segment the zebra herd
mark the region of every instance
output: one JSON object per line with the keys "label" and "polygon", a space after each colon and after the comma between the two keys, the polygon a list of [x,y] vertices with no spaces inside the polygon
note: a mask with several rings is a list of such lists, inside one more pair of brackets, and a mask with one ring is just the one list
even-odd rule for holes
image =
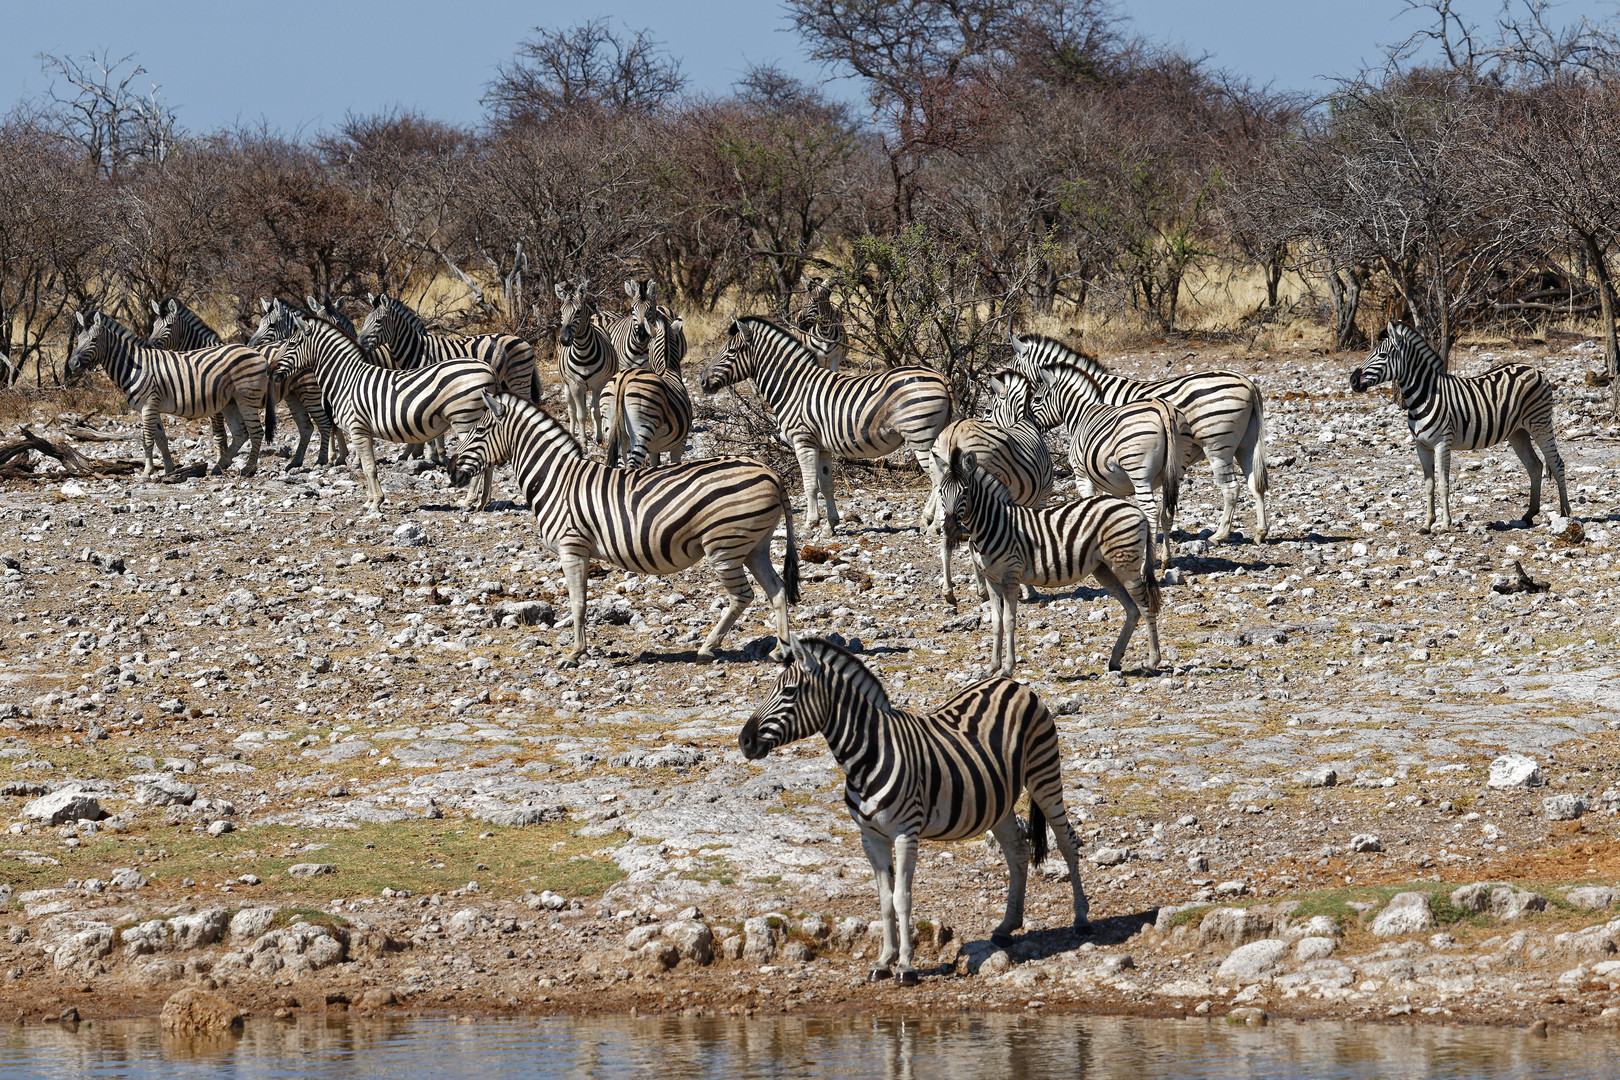
{"label": "zebra herd", "polygon": [[[274,435],[276,397],[286,400],[300,432],[294,467],[320,432],[319,462],[344,463],[352,446],[365,478],[367,509],[381,510],[375,441],[428,445],[475,507],[487,504],[494,468],[508,464],[567,583],[573,640],[558,666],[576,666],[587,651],[587,581],[593,560],[645,575],[671,575],[708,559],[728,597],[697,656],[710,661],[753,598],[749,576],[765,591],[782,675],[738,736],[750,760],[820,730],[846,775],[846,800],[877,878],[886,934],[873,976],[913,981],[910,897],[917,841],[993,833],[1008,859],[1009,897],[997,942],[1021,926],[1027,864],[1045,856],[1049,825],[1068,864],[1077,928],[1088,918],[1074,836],[1064,810],[1055,722],[1036,694],[1014,679],[1020,590],[1063,588],[1094,578],[1126,611],[1107,666],[1118,671],[1138,623],[1146,621],[1149,672],[1160,666],[1158,553],[1168,562],[1179,493],[1192,464],[1208,461],[1224,501],[1212,542],[1230,538],[1243,479],[1254,496],[1257,540],[1268,536],[1265,403],[1250,378],[1218,370],[1144,381],[1111,373],[1095,359],[1041,334],[1009,334],[1011,361],[986,379],[993,401],[988,419],[958,418],[949,382],[930,366],[901,365],[873,374],[839,374],[847,343],[824,281],[791,326],[753,315],[735,318],[696,382],[709,395],[751,381],[802,472],[806,531],[832,536],[840,521],[833,488],[833,458],[914,457],[931,481],[920,524],[939,533],[943,598],[954,607],[952,552],[969,546],[979,595],[990,602],[991,674],[925,715],[895,707],[865,664],[835,643],[793,635],[787,609],[800,601],[800,552],[787,487],[767,464],[743,456],[682,460],[693,428],[692,399],[681,370],[687,347],[683,323],[650,281],[625,282],[626,312],[597,311],[587,279],[557,284],[556,368],[567,419],[545,411],[533,344],[513,335],[454,336],[433,331],[395,296],[376,295],[358,332],[337,300],[262,300],[260,324],[246,345],[227,344],[180,301],[154,306],[157,322],[146,342],[103,312],[81,313],[66,372],[77,378],[99,365],[139,412],[148,475],[155,448],[174,471],[161,415],[211,420],[221,473],[248,442],[247,476]],[[1570,508],[1553,426],[1553,384],[1536,368],[1511,363],[1474,377],[1456,376],[1413,329],[1391,324],[1366,363],[1350,373],[1353,391],[1394,382],[1423,466],[1428,509],[1425,526],[1448,528],[1450,452],[1509,442],[1530,473],[1529,524],[1539,511],[1543,469],[1555,479],[1564,516]],[[1064,426],[1078,498],[1057,502],[1046,432]],[[1031,796],[1027,831],[1012,810],[1024,789]],[[786,534],[780,573],[770,559],[778,528]],[[440,441],[457,436],[449,459]]]}

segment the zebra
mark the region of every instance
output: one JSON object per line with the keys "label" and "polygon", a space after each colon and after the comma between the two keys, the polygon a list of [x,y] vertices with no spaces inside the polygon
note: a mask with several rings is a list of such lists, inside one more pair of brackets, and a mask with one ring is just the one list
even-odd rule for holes
{"label": "zebra", "polygon": [[[1011,335],[1017,367],[1038,378],[1039,369],[1063,365],[1088,374],[1100,385],[1104,402],[1114,405],[1156,398],[1174,405],[1184,416],[1191,436],[1188,465],[1207,458],[1223,497],[1222,517],[1210,540],[1220,544],[1229,538],[1235,522],[1239,489],[1237,470],[1245,474],[1256,505],[1257,540],[1264,541],[1268,533],[1266,499],[1268,488],[1264,402],[1254,382],[1237,373],[1214,370],[1154,380],[1138,380],[1112,374],[1093,357],[1070,348],[1055,339],[1035,334]],[[1069,392],[1070,371],[1054,369],[1049,393],[1057,395]]]}
{"label": "zebra", "polygon": [[483,360],[496,370],[502,390],[539,401],[541,389],[533,346],[514,334],[462,335],[430,331],[420,317],[400,300],[383,293],[368,297],[373,306],[355,337],[367,353],[383,352],[372,359],[395,370],[412,370],[441,361],[471,357]]}
{"label": "zebra", "polygon": [[[166,304],[152,300],[155,321],[146,343],[153,347],[179,352],[202,350],[225,345],[224,339],[192,309],[175,297],[170,297]],[[272,379],[267,392],[264,445],[269,446],[274,441],[275,384]],[[209,417],[216,443],[226,445],[226,420],[221,412]],[[271,357],[266,353],[266,363],[271,364]],[[248,348],[256,348],[250,342]]]}
{"label": "zebra", "polygon": [[[592,560],[605,561],[637,573],[663,576],[679,572],[708,557],[730,597],[728,605],[698,651],[699,659],[709,661],[753,597],[744,568],[763,588],[774,611],[778,645],[771,655],[782,660],[790,637],[787,606],[799,603],[799,558],[788,497],[778,476],[768,466],[748,458],[714,458],[649,469],[622,470],[589,460],[565,427],[540,407],[513,395],[485,395],[485,414],[457,444],[452,475],[458,485],[468,483],[478,470],[510,461],[531,508],[543,543],[558,554],[569,590],[573,645],[558,667],[575,667],[586,651],[587,571]],[[786,550],[780,577],[770,563],[770,543],[779,521],[785,522]]]}
{"label": "zebra", "polygon": [[1005,487],[977,462],[975,453],[956,449],[944,465],[940,496],[945,528],[955,532],[956,541],[968,539],[991,592],[993,650],[991,667],[1010,677],[1016,663],[1016,616],[1019,584],[1056,587],[1074,584],[1090,574],[1124,606],[1126,618],[1107,667],[1117,671],[1138,621],[1145,612],[1149,641],[1148,670],[1157,670],[1161,661],[1156,621],[1160,606],[1160,591],[1152,570],[1152,531],[1148,517],[1133,503],[1111,496],[1094,496],[1052,507],[1028,508],[1012,505]]}
{"label": "zebra", "polygon": [[707,394],[750,378],[770,405],[781,439],[792,449],[800,465],[807,504],[807,529],[814,530],[822,520],[816,500],[818,486],[826,507],[825,530],[830,537],[840,519],[834,502],[831,462],[834,454],[855,458],[879,458],[903,447],[914,455],[931,477],[931,492],[937,492],[939,477],[931,448],[951,418],[953,399],[947,380],[931,368],[905,365],[867,376],[840,376],[821,367],[814,353],[788,331],[758,316],[732,320],[722,352],[704,369],[699,383]]}
{"label": "zebra", "polygon": [[611,341],[619,369],[646,368],[654,329],[653,320],[655,316],[662,316],[675,330],[667,344],[667,355],[672,356],[677,364],[684,359],[687,346],[683,328],[672,310],[658,303],[659,288],[656,281],[649,279],[643,281],[627,280],[622,284],[631,304],[629,312],[597,311],[592,314],[592,322]]}
{"label": "zebra", "polygon": [[1082,367],[1055,360],[1039,370],[1048,392],[1043,395],[1045,407],[1061,416],[1070,434],[1069,456],[1079,493],[1086,498],[1101,491],[1126,498],[1133,498],[1162,533],[1166,565],[1171,559],[1171,534],[1191,439],[1189,426],[1180,411],[1163,399],[1143,399],[1115,405],[1105,403],[1100,382]]}
{"label": "zebra", "polygon": [[[1045,501],[1053,487],[1052,457],[1033,413],[1034,382],[1017,370],[1004,370],[991,376],[988,385],[996,399],[990,420],[965,419],[951,422],[934,442],[933,453],[939,461],[948,461],[953,449],[973,450],[982,466],[1007,488],[1010,500],[1016,505],[1030,507]],[[941,528],[942,591],[945,602],[953,607],[958,604],[950,571],[955,545],[949,530]],[[939,520],[937,494],[924,511],[925,524]],[[975,564],[976,589],[981,598],[988,598],[988,589]]]}
{"label": "zebra", "polygon": [[[319,431],[320,441],[316,462],[317,466],[344,465],[347,459],[347,444],[342,432],[335,428],[327,411],[315,369],[308,368],[291,377],[281,388],[281,396],[286,402],[299,434],[298,445],[289,463],[289,469],[302,468],[313,432]],[[265,352],[273,374],[277,370],[276,360],[298,331],[295,308],[281,299],[260,298],[261,317],[247,345]],[[327,316],[341,328],[346,320],[339,311]],[[311,296],[309,312],[322,313]]]}
{"label": "zebra", "polygon": [[211,418],[220,455],[212,473],[222,476],[245,441],[251,444],[241,475],[250,477],[256,471],[262,443],[274,428],[274,400],[269,385],[268,363],[260,353],[241,345],[223,345],[181,353],[147,346],[112,317],[96,310],[88,321],[82,311],[75,314],[79,330],[65,368],[68,378],[76,378],[99,365],[141,413],[146,476],[154,473],[153,446],[161,452],[166,474],[176,472],[161,419],[166,412],[188,419]]}
{"label": "zebra", "polygon": [[1554,386],[1543,372],[1526,364],[1503,364],[1475,377],[1449,375],[1440,356],[1416,331],[1403,324],[1388,323],[1385,336],[1364,365],[1351,371],[1350,386],[1358,394],[1388,380],[1396,384],[1425,478],[1426,516],[1421,532],[1429,533],[1435,524],[1436,484],[1438,478],[1440,531],[1450,531],[1452,523],[1449,505],[1451,451],[1476,450],[1507,440],[1529,474],[1529,507],[1521,520],[1529,526],[1540,510],[1543,466],[1558,487],[1561,515],[1570,516],[1564,466],[1554,435]]}
{"label": "zebra", "polygon": [[831,301],[832,283],[829,278],[821,277],[813,280],[808,289],[808,300],[791,318],[790,332],[820,357],[828,371],[837,371],[847,352],[847,330],[843,320]]}
{"label": "zebra", "polygon": [[662,452],[669,452],[671,464],[680,462],[691,427],[692,409],[690,396],[684,383],[678,359],[670,359],[672,338],[679,333],[679,319],[672,324],[659,313],[653,314],[654,332],[648,348],[649,370],[631,369],[617,373],[609,387],[610,419],[604,459],[609,466],[616,466],[622,451],[627,467],[658,466]]}
{"label": "zebra", "polygon": [[[1040,866],[1046,856],[1048,823],[1068,866],[1076,930],[1089,929],[1089,906],[1077,866],[1080,844],[1064,809],[1058,735],[1051,712],[1030,688],[1010,679],[993,677],[968,686],[931,712],[917,713],[894,707],[877,677],[855,656],[825,639],[809,638],[793,642],[792,660],[739,733],[739,746],[746,759],[759,760],[775,748],[821,732],[845,775],[845,800],[877,879],[884,941],[869,978],[876,980],[896,975],[903,984],[914,984],[911,898],[918,840],[958,841],[991,831],[1008,863],[1009,887],[1005,914],[991,941],[1005,948],[1022,924],[1028,865]],[[1015,814],[1015,802],[1025,789],[1031,798],[1027,834]]]}
{"label": "zebra", "polygon": [[589,281],[586,277],[570,284],[556,283],[554,289],[561,304],[561,323],[558,335],[557,361],[559,377],[564,393],[570,430],[583,443],[588,425],[593,442],[602,442],[600,400],[603,390],[618,369],[617,354],[608,333],[594,320],[595,309],[588,296]]}
{"label": "zebra", "polygon": [[[482,395],[496,386],[495,370],[486,362],[472,358],[451,360],[413,371],[386,370],[368,362],[358,341],[326,318],[311,316],[294,316],[299,331],[277,361],[277,374],[287,378],[306,370],[315,370],[334,423],[354,445],[364,474],[368,494],[365,505],[369,512],[379,513],[385,496],[377,477],[374,439],[403,442],[424,442],[442,435],[447,429],[462,432],[473,428],[484,411]],[[490,474],[484,473],[481,507],[489,500]]]}

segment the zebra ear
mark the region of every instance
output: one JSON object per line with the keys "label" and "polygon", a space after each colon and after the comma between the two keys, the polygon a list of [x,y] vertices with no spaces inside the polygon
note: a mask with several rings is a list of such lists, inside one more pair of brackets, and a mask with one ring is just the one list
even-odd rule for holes
{"label": "zebra ear", "polygon": [[649,278],[646,282],[646,291],[649,302],[656,303],[658,298],[659,290],[659,286],[657,281]]}
{"label": "zebra ear", "polygon": [[1001,374],[999,373],[991,376],[988,382],[988,386],[993,395],[998,396],[1004,396],[1007,392],[1007,388]]}
{"label": "zebra ear", "polygon": [[162,317],[163,313],[163,309],[161,304],[156,300],[154,300],[150,303],[155,316]]}
{"label": "zebra ear", "polygon": [[171,297],[168,302],[168,313],[172,316],[178,314],[179,306],[178,299]]}
{"label": "zebra ear", "polygon": [[378,302],[376,295],[370,292],[366,293],[368,305],[375,307]]}
{"label": "zebra ear", "polygon": [[789,645],[792,658],[807,674],[813,674],[819,670],[820,663],[814,652],[805,648],[799,638],[790,635]]}
{"label": "zebra ear", "polygon": [[567,292],[565,286],[559,282],[554,284],[554,290],[556,295],[559,300],[566,301],[567,297]]}
{"label": "zebra ear", "polygon": [[1391,320],[1386,323],[1386,337],[1393,340],[1397,335],[1397,324]]}
{"label": "zebra ear", "polygon": [[77,324],[80,328],[84,328],[86,325],[86,320],[83,311],[74,312]]}
{"label": "zebra ear", "polygon": [[628,280],[624,282],[624,290],[629,298],[634,299],[638,298],[640,294],[640,289],[638,283],[633,280]]}
{"label": "zebra ear", "polygon": [[504,418],[507,411],[506,405],[487,390],[482,393],[482,399],[487,409],[498,419]]}
{"label": "zebra ear", "polygon": [[262,313],[269,313],[271,309],[271,301],[267,298],[261,297],[258,302]]}

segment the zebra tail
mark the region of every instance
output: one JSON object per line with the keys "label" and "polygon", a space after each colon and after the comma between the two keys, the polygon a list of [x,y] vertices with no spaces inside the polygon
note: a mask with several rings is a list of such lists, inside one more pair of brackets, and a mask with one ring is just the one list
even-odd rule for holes
{"label": "zebra tail", "polygon": [[272,378],[267,380],[264,405],[265,411],[262,446],[267,448],[274,443],[276,415],[276,381]]}
{"label": "zebra tail", "polygon": [[1153,522],[1144,520],[1144,553],[1142,569],[1143,580],[1148,602],[1148,615],[1157,618],[1161,605],[1161,596],[1160,585],[1154,572],[1156,531]]}
{"label": "zebra tail", "polygon": [[628,450],[623,444],[629,440],[620,434],[627,429],[628,424],[623,407],[624,401],[622,395],[614,394],[610,388],[609,395],[612,412],[607,441],[604,448],[604,461],[610,467],[616,467],[622,451],[628,458]]}
{"label": "zebra tail", "polygon": [[1257,440],[1253,458],[1252,486],[1254,491],[1262,495],[1268,492],[1268,484],[1266,450],[1266,433],[1264,403],[1257,393],[1256,403],[1255,422],[1257,430]]}
{"label": "zebra tail", "polygon": [[1031,846],[1031,858],[1030,865],[1037,868],[1043,863],[1049,852],[1047,821],[1041,808],[1032,795],[1029,809],[1027,839]]}
{"label": "zebra tail", "polygon": [[786,539],[782,576],[788,604],[796,605],[800,603],[800,559],[795,537],[792,506],[784,486],[781,490],[781,503],[785,519]]}

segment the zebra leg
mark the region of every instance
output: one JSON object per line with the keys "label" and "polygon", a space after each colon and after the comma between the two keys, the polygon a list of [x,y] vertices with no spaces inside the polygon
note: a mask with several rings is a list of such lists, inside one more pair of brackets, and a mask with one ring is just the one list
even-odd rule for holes
{"label": "zebra leg", "polygon": [[[1098,565],[1093,572],[1097,580],[1124,608],[1125,620],[1108,663],[1108,671],[1121,671],[1123,656],[1143,614],[1147,612],[1149,635],[1149,660],[1145,670],[1156,671],[1161,663],[1155,616],[1151,614],[1149,596],[1142,570]],[[1126,586],[1120,574],[1131,583]]]}
{"label": "zebra leg", "polygon": [[245,410],[238,408],[249,444],[248,459],[240,472],[240,476],[252,476],[256,474],[260,456],[264,446],[265,435],[263,403],[262,399],[259,406]]}
{"label": "zebra leg", "polygon": [[1012,944],[1012,933],[1022,928],[1030,850],[1024,831],[1019,825],[1016,814],[1010,810],[1003,818],[992,826],[991,831],[1001,849],[1007,864],[1009,876],[1007,903],[1003,920],[992,933],[991,938],[993,944],[1004,949]]}
{"label": "zebra leg", "polygon": [[[1142,510],[1149,529],[1147,558],[1149,568],[1156,568],[1158,549],[1156,526],[1162,519],[1159,503],[1155,496],[1151,478],[1131,477],[1133,492],[1138,507]],[[1167,532],[1164,545],[1168,548],[1169,537]]]}
{"label": "zebra leg", "polygon": [[939,489],[942,478],[941,470],[930,446],[922,449],[912,448],[919,465],[929,474],[931,482],[930,493],[920,518],[920,525],[925,530],[937,527],[943,532],[944,524],[940,519],[939,502]]}
{"label": "zebra leg", "polygon": [[[230,463],[240,451],[243,444],[248,442],[253,438],[254,430],[249,421],[234,401],[227,405],[223,415],[231,437],[221,469],[228,468]],[[241,473],[242,477],[253,475],[259,443],[254,441],[250,452],[249,461]],[[258,438],[262,441],[262,427],[258,431]]]}
{"label": "zebra leg", "polygon": [[1560,513],[1566,517],[1571,516],[1565,477],[1565,467],[1552,430],[1548,430],[1537,442],[1546,465],[1559,491]]}
{"label": "zebra leg", "polygon": [[1075,914],[1073,926],[1078,930],[1089,929],[1089,902],[1085,894],[1078,867],[1080,841],[1067,817],[1061,784],[1061,775],[1057,772],[1055,756],[1052,775],[1027,782],[1031,802],[1039,807],[1054,835],[1057,846],[1068,866]]}
{"label": "zebra leg", "polygon": [[876,981],[892,977],[892,967],[898,955],[896,916],[894,901],[893,860],[893,845],[889,838],[862,828],[862,845],[874,872],[880,901],[880,914],[883,924],[883,942],[880,954],[870,972],[870,981]]}
{"label": "zebra leg", "polygon": [[895,865],[894,904],[899,941],[898,962],[895,974],[902,985],[916,985],[919,978],[913,967],[914,948],[912,914],[912,887],[917,857],[918,838],[913,832],[903,831],[893,838],[893,848]]}
{"label": "zebra leg", "polygon": [[738,620],[754,597],[743,567],[732,554],[723,561],[719,558],[711,557],[720,580],[728,595],[727,607],[698,651],[698,660],[709,661],[715,658],[715,650]]}
{"label": "zebra leg", "polygon": [[958,601],[954,591],[951,569],[952,554],[954,546],[947,534],[946,530],[942,528],[940,532],[940,546],[942,573],[941,585],[944,602],[953,607],[957,607]]}
{"label": "zebra leg", "polygon": [[1004,579],[989,578],[994,643],[992,654],[991,671],[1010,678],[1017,662],[1016,639],[1016,613],[1020,587],[1016,578],[1010,575]]}
{"label": "zebra leg", "polygon": [[1451,445],[1449,440],[1438,443],[1434,448],[1435,466],[1435,479],[1437,484],[1440,522],[1440,531],[1447,532],[1451,530],[1452,526],[1449,504],[1449,490],[1451,455]]}
{"label": "zebra leg", "polygon": [[214,475],[223,475],[233,454],[227,432],[224,411],[211,415],[210,422],[219,454],[216,464],[210,472]]}
{"label": "zebra leg", "polygon": [[1424,488],[1426,503],[1426,512],[1425,523],[1419,531],[1426,534],[1431,532],[1435,521],[1435,458],[1433,449],[1420,441],[1415,444],[1417,454],[1424,476]]}
{"label": "zebra leg", "polygon": [[1239,485],[1232,458],[1224,454],[1208,456],[1217,484],[1221,490],[1223,503],[1222,516],[1215,532],[1210,538],[1211,543],[1224,543],[1230,536],[1234,524],[1239,491]]}
{"label": "zebra leg", "polygon": [[1266,502],[1269,485],[1265,454],[1263,424],[1252,421],[1246,438],[1236,448],[1237,464],[1247,476],[1249,488],[1256,504],[1257,526],[1256,541],[1265,541],[1269,531]]}
{"label": "zebra leg", "polygon": [[[806,502],[806,534],[813,534],[822,520],[820,506],[817,500],[818,491],[817,472],[819,453],[813,442],[795,441],[791,445],[800,467]],[[832,526],[828,523],[826,533],[831,536]]]}
{"label": "zebra leg", "polygon": [[378,478],[374,438],[368,431],[357,427],[351,430],[351,437],[355,445],[368,494],[365,503],[366,510],[371,513],[379,513],[384,499],[383,491]]}
{"label": "zebra leg", "polygon": [[586,650],[586,610],[588,567],[588,556],[575,551],[560,552],[560,561],[568,589],[574,641],[568,654],[557,663],[559,668],[577,667]]}
{"label": "zebra leg", "polygon": [[817,469],[820,491],[825,504],[826,519],[826,534],[831,537],[840,520],[834,498],[834,481],[832,469],[832,459],[830,453],[819,450],[817,460]]}
{"label": "zebra leg", "polygon": [[164,474],[171,474],[177,471],[177,465],[171,453],[161,418],[161,414],[154,406],[146,410],[143,419],[143,431],[146,454],[148,475],[153,471],[152,452],[154,445],[161,455],[164,465]]}
{"label": "zebra leg", "polygon": [[767,534],[746,558],[745,565],[764,591],[768,602],[774,610],[778,650],[782,655],[772,658],[783,659],[791,637],[788,616],[788,604],[785,585],[771,561],[771,535]]}
{"label": "zebra leg", "polygon": [[[290,396],[286,400],[298,433],[298,444],[289,464],[289,468],[302,468],[315,427],[308,412],[296,397]],[[324,465],[326,458],[326,436],[323,431],[320,452],[319,463]]]}
{"label": "zebra leg", "polygon": [[601,407],[602,387],[589,392],[588,403],[588,409],[590,416],[593,441],[599,445],[603,442]]}
{"label": "zebra leg", "polygon": [[1513,450],[1527,471],[1529,478],[1529,505],[1527,511],[1521,520],[1527,525],[1533,524],[1541,505],[1543,462],[1537,455],[1528,431],[1520,427],[1509,435],[1508,440]]}

